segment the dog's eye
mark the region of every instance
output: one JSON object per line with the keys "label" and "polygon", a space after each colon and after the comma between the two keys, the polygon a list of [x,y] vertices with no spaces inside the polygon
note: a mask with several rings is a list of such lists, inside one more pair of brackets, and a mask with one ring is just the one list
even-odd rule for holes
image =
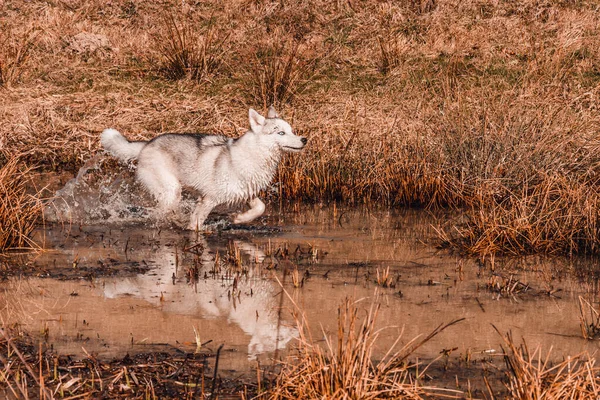
{"label": "dog's eye", "polygon": [[283,136],[284,134],[285,136],[285,132],[283,131],[279,131],[278,134]]}

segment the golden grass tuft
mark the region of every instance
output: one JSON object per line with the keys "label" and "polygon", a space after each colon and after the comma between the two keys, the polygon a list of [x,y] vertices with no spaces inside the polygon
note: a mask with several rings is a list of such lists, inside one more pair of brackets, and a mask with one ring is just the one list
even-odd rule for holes
{"label": "golden grass tuft", "polygon": [[12,249],[34,248],[39,247],[30,237],[37,223],[41,217],[43,208],[43,203],[38,192],[31,193],[32,188],[31,175],[32,167],[24,167],[19,157],[11,157],[0,169],[0,253]]}
{"label": "golden grass tuft", "polygon": [[0,87],[7,86],[18,82],[26,69],[26,64],[29,58],[31,50],[35,44],[35,40],[38,32],[34,27],[22,33],[17,32],[10,27],[0,23]]}
{"label": "golden grass tuft", "polygon": [[216,72],[223,62],[223,54],[226,50],[225,45],[228,35],[219,36],[217,31],[210,21],[206,22],[207,26],[201,29],[196,26],[197,22],[192,21],[173,13],[164,12],[161,29],[155,35],[154,39],[156,48],[159,54],[160,65],[159,70],[164,76],[170,79],[177,79],[188,78],[195,81],[199,81]]}
{"label": "golden grass tuft", "polygon": [[486,287],[489,291],[497,293],[501,296],[513,296],[517,294],[522,294],[526,292],[530,289],[529,285],[523,283],[519,280],[515,278],[512,274],[508,277],[501,275],[497,274],[493,274],[489,279],[486,285]]}
{"label": "golden grass tuft", "polygon": [[599,213],[600,195],[598,188],[597,178],[559,176],[558,175],[540,177],[538,182],[527,183],[521,188],[515,188],[518,192],[509,191],[505,188],[500,188],[506,192],[502,198],[497,198],[487,195],[469,210],[467,222],[450,234],[447,240],[467,253],[483,255],[503,254],[514,255],[536,253],[559,254],[598,254],[600,247]]}
{"label": "golden grass tuft", "polygon": [[209,376],[208,364],[212,358],[217,362],[218,357],[206,350],[182,355],[177,355],[160,352],[130,355],[110,360],[100,360],[97,356],[88,354],[82,360],[76,360],[72,356],[55,354],[40,341],[37,345],[33,338],[15,329],[0,326],[0,392],[9,398],[19,399],[96,398],[127,399],[136,398],[155,399],[212,398],[239,398],[240,394],[248,392],[246,385],[240,382],[231,382],[217,377],[218,383]]}
{"label": "golden grass tuft", "polygon": [[[519,346],[515,344],[512,335],[508,334],[503,338],[508,349],[504,349],[504,359],[506,363],[508,381],[505,385],[509,393],[509,398],[529,400],[591,399],[597,399],[600,395],[600,368],[595,366],[596,362],[595,358],[584,354],[568,358],[562,362],[552,363],[550,359],[550,352],[544,357],[538,347],[532,354],[525,343]],[[492,393],[491,397],[496,398]]]}
{"label": "golden grass tuft", "polygon": [[389,266],[384,269],[382,267],[381,271],[377,266],[376,273],[376,277],[374,281],[377,285],[383,288],[395,288],[395,282],[391,276],[390,275],[390,270]]}
{"label": "golden grass tuft", "polygon": [[597,339],[600,335],[600,314],[596,308],[587,300],[583,297],[579,296],[580,325],[583,338],[588,340],[592,340]]}
{"label": "golden grass tuft", "polygon": [[256,103],[265,108],[271,105],[280,106],[290,102],[297,96],[304,92],[310,83],[316,67],[316,61],[304,57],[300,43],[290,40],[279,43],[280,37],[276,36],[276,40],[268,41],[258,49],[254,55],[255,59],[251,69],[250,81],[252,88],[252,97]]}
{"label": "golden grass tuft", "polygon": [[272,387],[262,395],[263,398],[276,399],[318,398],[338,399],[357,398],[363,399],[390,398],[422,399],[427,393],[443,397],[453,397],[458,391],[428,388],[421,385],[419,381],[426,368],[420,371],[417,365],[410,364],[408,359],[415,350],[445,329],[459,321],[440,326],[424,339],[410,341],[399,350],[395,349],[401,335],[380,362],[373,362],[373,355],[380,331],[375,328],[379,306],[373,302],[364,319],[360,320],[358,316],[358,303],[347,300],[338,308],[338,330],[336,339],[326,337],[324,349],[312,339],[305,321],[298,320],[299,336],[297,354],[290,356]]}

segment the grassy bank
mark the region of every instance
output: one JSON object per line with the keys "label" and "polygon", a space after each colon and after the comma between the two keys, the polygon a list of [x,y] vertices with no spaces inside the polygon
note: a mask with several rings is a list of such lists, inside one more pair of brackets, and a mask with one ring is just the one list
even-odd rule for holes
{"label": "grassy bank", "polygon": [[398,2],[306,0],[294,3],[257,1],[148,3],[128,0],[109,2],[11,2],[0,10],[0,146],[7,152],[26,152],[26,161],[52,169],[76,168],[99,149],[98,133],[111,125],[133,138],[147,138],[166,131],[200,131],[237,136],[247,128],[247,107],[264,109],[273,102],[300,133],[310,138],[306,152],[286,159],[277,178],[284,198],[463,208],[465,221],[444,231],[446,241],[464,252],[483,255],[543,252],[560,254],[599,253],[599,225],[600,120],[597,104],[600,88],[600,16],[595,2],[538,1],[504,2],[402,1]]}

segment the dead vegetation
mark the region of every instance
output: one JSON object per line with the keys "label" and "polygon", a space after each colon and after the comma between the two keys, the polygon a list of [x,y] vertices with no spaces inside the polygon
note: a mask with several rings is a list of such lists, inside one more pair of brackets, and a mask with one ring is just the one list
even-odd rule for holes
{"label": "dead vegetation", "polygon": [[596,308],[587,300],[584,297],[580,296],[579,297],[580,325],[582,337],[588,340],[594,340],[600,337],[600,314]]}
{"label": "dead vegetation", "polygon": [[449,327],[461,321],[455,321],[440,326],[423,339],[410,341],[398,350],[395,345],[401,340],[401,335],[380,362],[374,362],[372,357],[380,331],[375,327],[379,305],[373,303],[364,319],[359,319],[358,314],[359,309],[357,304],[348,300],[338,310],[338,330],[336,338],[325,337],[325,346],[321,346],[312,338],[305,320],[299,319],[297,323],[300,332],[297,354],[290,356],[272,387],[260,397],[274,399],[320,398],[339,399],[355,398],[366,399],[394,398],[421,399],[428,393],[443,397],[454,397],[458,391],[425,387],[420,381],[427,368],[409,362],[409,358],[415,350]]}
{"label": "dead vegetation", "polygon": [[297,96],[303,93],[307,88],[315,72],[316,60],[305,59],[299,43],[294,41],[280,43],[274,40],[261,47],[257,50],[249,79],[251,83],[252,96],[256,104],[266,108],[270,105],[280,106],[291,102]]}
{"label": "dead vegetation", "polygon": [[[426,385],[426,374],[431,365],[415,364],[412,359],[414,351],[459,321],[440,326],[424,338],[410,340],[398,350],[395,344],[379,362],[372,359],[381,329],[376,327],[378,307],[374,301],[363,318],[359,317],[359,303],[347,301],[339,307],[337,338],[326,337],[324,342],[314,340],[305,321],[298,319],[299,337],[297,347],[285,360],[281,371],[274,375],[257,369],[257,382],[245,383],[240,380],[228,381],[219,377],[218,368],[219,349],[213,352],[200,342],[196,327],[196,349],[189,352],[179,351],[175,354],[164,352],[145,353],[107,360],[100,359],[92,353],[81,359],[56,354],[42,341],[32,338],[16,328],[0,327],[0,393],[15,398],[149,398],[263,398],[276,399],[321,398],[333,399],[344,398],[403,398],[411,399],[434,398],[469,398],[470,394],[458,390],[435,387],[435,380]],[[488,398],[495,399],[506,398],[539,400],[578,399],[597,399],[600,394],[600,370],[596,365],[594,357],[584,354],[557,361],[548,353],[544,355],[539,347],[532,353],[526,344],[517,345],[509,332],[503,337],[504,379],[498,381],[494,375],[485,374],[483,378],[488,388]],[[498,385],[504,386],[506,393],[499,394]]]}
{"label": "dead vegetation", "polygon": [[26,64],[35,41],[37,34],[36,29],[33,27],[21,33],[5,25],[0,22],[0,87],[6,87],[19,82],[26,68]]}
{"label": "dead vegetation", "polygon": [[[531,400],[587,399],[597,399],[600,395],[600,369],[596,365],[595,357],[584,354],[568,358],[564,361],[555,363],[551,361],[550,352],[545,356],[539,348],[531,353],[526,344],[517,345],[509,333],[504,338],[506,349],[504,349],[504,357],[507,369],[506,373],[508,380],[505,385],[509,392],[509,398]],[[491,399],[496,398],[490,389]]]}
{"label": "dead vegetation", "polygon": [[43,207],[43,203],[40,197],[40,191],[36,190],[31,181],[31,168],[23,165],[19,157],[11,157],[0,169],[0,253],[13,249],[34,248],[39,246],[31,240],[30,236],[41,216]]}
{"label": "dead vegetation", "polygon": [[[310,145],[302,155],[286,158],[277,177],[278,190],[285,199],[323,200],[463,208],[466,220],[444,231],[444,241],[462,252],[481,255],[537,253],[564,254],[599,254],[599,183],[600,153],[598,103],[600,76],[596,59],[600,57],[599,15],[591,2],[541,2],[537,1],[485,3],[471,1],[335,2],[312,0],[284,3],[246,1],[159,4],[126,0],[110,2],[35,3],[18,1],[0,10],[4,32],[17,32],[3,59],[4,90],[0,91],[0,146],[9,152],[28,151],[27,162],[43,164],[47,169],[76,168],[98,150],[98,133],[110,125],[136,138],[148,138],[159,132],[198,131],[238,136],[247,126],[246,109],[277,103],[299,133],[308,137]],[[77,53],[67,45],[82,31],[108,38],[102,51]]]}
{"label": "dead vegetation", "polygon": [[376,277],[374,281],[377,285],[383,288],[395,288],[396,284],[395,280],[394,280],[390,274],[390,270],[389,266],[384,269],[376,268]]}
{"label": "dead vegetation", "polygon": [[506,276],[499,274],[493,274],[489,279],[486,285],[487,289],[492,292],[497,293],[501,296],[513,296],[518,294],[522,294],[526,292],[531,289],[529,285],[522,282],[513,275]]}
{"label": "dead vegetation", "polygon": [[146,399],[169,398],[174,399],[228,396],[242,398],[248,389],[244,384],[220,379],[214,371],[218,362],[218,355],[205,350],[200,353],[189,353],[176,355],[157,352],[131,356],[127,354],[123,358],[103,361],[91,355],[79,360],[55,354],[42,343],[37,343],[30,337],[14,329],[0,328],[0,392],[9,398],[22,399],[37,398],[41,399],[72,398],[104,398],[121,399],[142,398]]}
{"label": "dead vegetation", "polygon": [[219,38],[217,31],[210,21],[206,22],[207,26],[202,31],[196,27],[194,23],[184,19],[178,20],[176,14],[166,12],[163,16],[162,27],[155,35],[155,45],[159,55],[160,64],[159,71],[166,77],[170,79],[180,79],[187,78],[193,81],[199,81],[208,77],[217,71],[223,62],[227,35]]}
{"label": "dead vegetation", "polygon": [[396,345],[403,339],[401,334],[382,359],[376,363],[372,359],[381,330],[376,325],[379,306],[374,300],[364,318],[359,318],[359,304],[348,300],[339,308],[337,339],[327,338],[325,344],[314,342],[304,319],[297,320],[301,333],[297,349],[287,359],[279,372],[257,369],[257,382],[245,383],[241,380],[228,381],[220,378],[218,368],[219,356],[222,344],[215,353],[200,342],[198,330],[194,327],[197,348],[192,352],[179,351],[175,354],[164,352],[143,353],[105,361],[90,353],[81,359],[56,354],[44,341],[37,341],[16,328],[0,327],[0,392],[17,398],[38,398],[43,399],[80,397],[89,398],[105,397],[116,398],[267,398],[271,399],[298,398],[403,398],[420,399],[432,394],[440,398],[455,398],[461,391],[424,386],[422,379],[428,368],[411,360],[414,351],[460,320],[441,325],[427,336],[410,340],[397,350]]}

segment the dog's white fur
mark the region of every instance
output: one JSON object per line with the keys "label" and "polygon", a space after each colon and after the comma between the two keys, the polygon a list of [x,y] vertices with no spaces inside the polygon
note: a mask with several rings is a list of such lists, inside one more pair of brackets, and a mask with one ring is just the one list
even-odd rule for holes
{"label": "dog's white fur", "polygon": [[298,152],[304,148],[307,139],[294,134],[290,125],[278,116],[274,108],[270,107],[266,119],[253,109],[249,110],[250,130],[236,140],[218,135],[194,134],[164,134],[156,137],[149,141],[129,141],[120,133],[113,129],[105,129],[101,135],[101,144],[106,151],[122,161],[126,162],[137,159],[137,178],[156,199],[163,214],[177,207],[180,200],[182,187],[189,187],[198,191],[200,195],[187,228],[194,230],[202,227],[206,218],[213,208],[220,204],[230,204],[247,201],[250,209],[234,217],[234,223],[250,222],[265,212],[265,204],[256,196],[269,185],[275,173],[283,152]]}

